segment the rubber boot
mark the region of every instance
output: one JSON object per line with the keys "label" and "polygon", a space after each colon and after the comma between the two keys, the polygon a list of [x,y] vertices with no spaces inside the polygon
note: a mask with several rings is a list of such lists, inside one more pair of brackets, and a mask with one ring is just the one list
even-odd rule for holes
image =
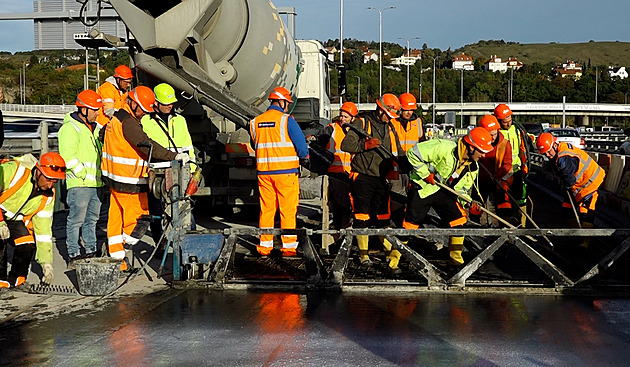
{"label": "rubber boot", "polygon": [[[583,242],[579,244],[579,248],[580,246],[583,250],[587,250],[589,246],[591,241],[591,237],[584,237]],[[585,229],[589,229],[594,228],[594,223],[584,222],[582,224],[582,228]]]}
{"label": "rubber boot", "polygon": [[357,245],[359,249],[359,261],[361,265],[366,266],[371,266],[372,262],[369,257],[368,252],[369,236],[367,235],[357,235],[356,237],[357,241]]}
{"label": "rubber boot", "polygon": [[527,222],[527,215],[526,217],[527,209],[527,205],[522,205],[524,206],[520,206],[521,212],[520,210],[521,216],[520,220],[521,228],[526,228]]}
{"label": "rubber boot", "polygon": [[461,266],[464,264],[464,260],[462,256],[464,236],[451,236],[449,243],[449,253],[450,259],[449,264],[456,266]]}
{"label": "rubber boot", "polygon": [[382,244],[387,254],[387,258],[389,261],[388,266],[391,273],[395,275],[402,272],[398,266],[401,254],[398,250],[392,249],[392,245],[385,237],[381,237]]}

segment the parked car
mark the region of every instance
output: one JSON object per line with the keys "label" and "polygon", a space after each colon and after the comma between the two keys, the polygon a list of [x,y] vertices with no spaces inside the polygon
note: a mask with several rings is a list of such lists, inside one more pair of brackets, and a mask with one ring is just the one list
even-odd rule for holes
{"label": "parked car", "polygon": [[623,142],[619,148],[619,154],[626,155],[630,155],[630,140],[627,140]]}
{"label": "parked car", "polygon": [[583,149],[585,148],[585,142],[583,138],[581,138],[580,133],[576,130],[572,128],[549,128],[544,131],[548,132],[557,137],[559,142],[564,142],[569,143],[578,148]]}

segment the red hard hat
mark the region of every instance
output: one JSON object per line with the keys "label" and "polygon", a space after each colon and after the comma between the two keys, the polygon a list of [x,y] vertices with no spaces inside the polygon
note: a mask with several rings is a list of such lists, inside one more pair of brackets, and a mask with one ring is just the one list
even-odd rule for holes
{"label": "red hard hat", "polygon": [[376,102],[379,107],[391,118],[399,118],[399,112],[401,108],[401,104],[399,100],[395,95],[390,93],[386,93],[379,98]]}
{"label": "red hard hat", "polygon": [[351,115],[353,117],[355,117],[358,113],[358,109],[356,105],[352,102],[346,102],[341,106],[340,111],[344,111]]}
{"label": "red hard hat", "polygon": [[128,66],[124,65],[119,65],[119,66],[115,68],[114,75],[112,75],[116,78],[127,79],[132,79],[133,77],[132,71]]}
{"label": "red hard hat", "polygon": [[402,108],[402,110],[416,110],[417,108],[417,103],[416,99],[414,95],[410,93],[404,93],[400,95],[399,100],[401,104]]}
{"label": "red hard hat", "polygon": [[152,90],[145,86],[138,86],[131,91],[128,96],[138,104],[144,112],[148,113],[150,112],[154,112],[153,106],[155,102],[155,96]]}
{"label": "red hard hat", "polygon": [[53,152],[49,152],[42,155],[36,165],[39,171],[46,177],[50,179],[65,179],[66,164],[63,158],[57,153]]}
{"label": "red hard hat", "polygon": [[503,119],[507,117],[512,115],[512,112],[510,108],[505,104],[500,104],[496,106],[494,110],[494,114],[497,119]]}
{"label": "red hard hat", "polygon": [[283,87],[276,87],[270,94],[268,98],[270,100],[285,100],[291,103],[293,102],[291,98],[290,92],[285,88]]}
{"label": "red hard hat", "polygon": [[500,127],[498,121],[496,117],[492,115],[486,115],[482,117],[478,123],[478,126],[484,128],[488,131],[498,130]]}
{"label": "red hard hat", "polygon": [[474,147],[483,153],[487,153],[493,150],[492,144],[492,138],[489,132],[485,129],[481,127],[475,127],[464,137],[464,141],[470,145]]}
{"label": "red hard hat", "polygon": [[102,99],[98,93],[92,90],[88,89],[83,91],[78,94],[75,105],[79,107],[86,107],[93,110],[96,110],[103,107]]}
{"label": "red hard hat", "polygon": [[536,141],[536,148],[538,149],[539,153],[544,154],[548,151],[550,150],[553,145],[557,140],[557,138],[550,133],[546,132],[541,134],[540,134]]}

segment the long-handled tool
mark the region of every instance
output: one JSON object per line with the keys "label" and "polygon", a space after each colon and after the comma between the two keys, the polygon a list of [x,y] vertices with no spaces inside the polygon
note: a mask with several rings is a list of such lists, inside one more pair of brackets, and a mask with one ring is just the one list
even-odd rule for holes
{"label": "long-handled tool", "polygon": [[568,190],[566,190],[570,204],[576,219],[578,227],[581,229],[582,227],[580,220],[579,215],[576,208],[576,203],[575,205],[574,199],[570,191]]}
{"label": "long-handled tool", "polygon": [[[493,176],[487,167],[486,168],[483,164],[479,164],[486,172],[492,180],[508,197],[516,206],[519,210],[532,224],[536,229],[541,229],[527,213],[527,211],[522,209],[518,204],[515,198],[510,194],[508,190],[499,183]],[[553,249],[554,246],[550,240],[545,234],[543,237]]]}
{"label": "long-handled tool", "polygon": [[[457,191],[450,187],[436,180],[436,185],[452,193],[466,202],[471,203],[473,200],[463,195]],[[514,229],[518,227],[516,227],[502,218],[498,216],[482,206],[480,206],[480,209],[487,214],[510,228]],[[527,235],[526,237],[532,241],[537,242],[537,240],[531,236]]]}

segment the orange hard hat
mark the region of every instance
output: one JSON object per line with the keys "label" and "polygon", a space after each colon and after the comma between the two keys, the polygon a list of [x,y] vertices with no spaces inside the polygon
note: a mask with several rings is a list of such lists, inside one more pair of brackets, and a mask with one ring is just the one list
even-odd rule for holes
{"label": "orange hard hat", "polygon": [[127,79],[132,79],[133,77],[132,71],[128,66],[124,65],[119,65],[119,66],[115,68],[114,75],[112,75],[116,78]]}
{"label": "orange hard hat", "polygon": [[379,107],[391,118],[399,118],[399,112],[401,108],[401,104],[399,99],[395,95],[390,93],[386,93],[379,98],[376,102]]}
{"label": "orange hard hat", "polygon": [[340,111],[344,111],[351,115],[353,117],[355,117],[358,113],[358,109],[356,105],[352,102],[346,102],[341,106]]}
{"label": "orange hard hat", "polygon": [[536,148],[538,149],[539,153],[544,154],[550,150],[553,145],[557,140],[557,138],[550,133],[546,132],[541,134],[540,134],[536,141]]}
{"label": "orange hard hat", "polygon": [[492,143],[492,138],[489,132],[485,128],[479,127],[475,127],[464,137],[464,141],[470,145],[474,147],[483,153],[487,153],[493,150]]}
{"label": "orange hard hat", "polygon": [[402,110],[416,110],[417,108],[417,103],[416,99],[414,95],[410,93],[404,93],[400,95],[399,100],[400,101]]}
{"label": "orange hard hat", "polygon": [[512,115],[512,112],[510,108],[505,104],[500,104],[495,107],[494,112],[494,116],[498,119],[503,119],[507,117]]}
{"label": "orange hard hat", "polygon": [[293,102],[291,98],[290,92],[285,88],[283,87],[276,87],[270,94],[268,98],[270,100],[285,100],[291,103]]}
{"label": "orange hard hat", "polygon": [[147,113],[154,112],[153,106],[155,102],[155,96],[153,92],[149,87],[143,86],[138,86],[132,90],[129,94],[129,98],[133,100],[140,106],[143,111]]}
{"label": "orange hard hat", "polygon": [[486,115],[482,117],[478,123],[478,126],[484,128],[488,131],[498,130],[500,127],[497,118],[493,115]]}
{"label": "orange hard hat", "polygon": [[46,177],[50,179],[65,179],[66,164],[64,160],[60,154],[53,152],[49,152],[42,155],[36,165],[39,171]]}
{"label": "orange hard hat", "polygon": [[79,93],[77,97],[75,105],[79,107],[86,107],[93,110],[96,110],[103,107],[102,99],[98,93],[92,90],[88,89]]}

